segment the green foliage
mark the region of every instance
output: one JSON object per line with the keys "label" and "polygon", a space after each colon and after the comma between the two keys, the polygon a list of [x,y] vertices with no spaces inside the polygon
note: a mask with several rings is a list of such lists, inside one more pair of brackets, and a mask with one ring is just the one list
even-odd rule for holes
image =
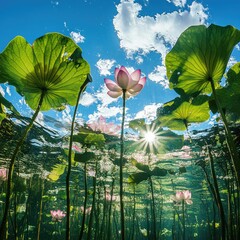
{"label": "green foliage", "polygon": [[49,175],[47,176],[49,180],[53,181],[53,182],[57,181],[64,172],[65,172],[66,164],[55,164],[52,169]]}
{"label": "green foliage", "polygon": [[204,96],[200,96],[196,98],[191,102],[187,101],[186,101],[182,98],[178,97],[173,100],[169,102],[164,104],[159,110],[158,108],[158,119],[163,127],[168,127],[173,130],[185,130],[187,129],[189,124],[194,123],[198,123],[203,122],[208,120],[210,116],[210,111],[208,103],[207,98],[203,97]]}
{"label": "green foliage", "polygon": [[231,26],[222,27],[212,24],[208,27],[202,25],[196,26],[191,26],[181,34],[173,49],[167,54],[166,59],[167,76],[170,81],[170,87],[180,94],[184,91],[186,94],[203,93],[211,93],[212,91],[210,83],[210,79],[213,80],[215,87],[219,87],[219,83],[224,73],[233,48],[240,40],[240,31]]}
{"label": "green foliage", "polygon": [[73,142],[77,142],[83,145],[84,146],[89,147],[94,146],[98,148],[100,148],[104,146],[105,142],[105,138],[103,134],[101,134],[90,132],[81,132],[76,135],[73,136]]}
{"label": "green foliage", "polygon": [[95,154],[92,152],[86,152],[82,153],[75,153],[74,160],[77,162],[85,163],[89,161],[94,159],[95,158]]}
{"label": "green foliage", "polygon": [[85,82],[90,80],[87,77],[90,72],[90,68],[87,62],[83,59],[81,50],[75,42],[70,38],[58,33],[49,33],[37,39],[36,39],[31,46],[21,35],[14,38],[0,55],[0,70],[1,82],[7,82],[11,85],[15,86],[17,91],[23,96],[25,97],[26,102],[34,111],[38,106],[41,95],[44,94],[44,98],[41,110],[48,110],[52,108],[56,109],[64,107],[65,104],[75,105],[80,88]]}

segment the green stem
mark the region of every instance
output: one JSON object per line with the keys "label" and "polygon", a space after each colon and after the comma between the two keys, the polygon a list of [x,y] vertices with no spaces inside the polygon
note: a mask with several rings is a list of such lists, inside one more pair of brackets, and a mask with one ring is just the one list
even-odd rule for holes
{"label": "green stem", "polygon": [[183,240],[185,240],[185,202],[186,201],[182,200],[182,217],[183,231]]}
{"label": "green stem", "polygon": [[226,233],[225,229],[227,228],[225,221],[225,215],[223,206],[221,201],[221,197],[219,191],[218,185],[216,177],[216,175],[213,162],[213,157],[210,149],[208,146],[208,152],[210,160],[210,164],[211,172],[213,180],[215,194],[217,202],[217,205],[219,212],[221,224],[222,239],[226,239]]}
{"label": "green stem", "polygon": [[214,84],[213,79],[210,79],[210,81],[214,98],[219,112],[223,122],[226,135],[227,144],[231,158],[232,163],[236,179],[238,188],[239,190],[240,176],[240,164],[239,157],[236,146],[234,142],[233,137],[229,128],[228,125],[225,115],[223,111],[220,103],[217,96]]}
{"label": "green stem", "polygon": [[34,122],[38,115],[38,114],[40,111],[46,91],[42,91],[37,109],[33,115],[29,124],[26,128],[25,131],[22,136],[19,140],[12,156],[9,167],[7,185],[7,190],[6,194],[5,207],[3,218],[0,228],[0,239],[4,240],[5,238],[6,240],[6,228],[8,220],[8,214],[10,206],[11,197],[12,191],[12,187],[13,187],[12,183],[14,168],[15,160],[28,134],[28,133],[32,127]]}
{"label": "green stem", "polygon": [[85,191],[85,195],[83,209],[83,215],[81,227],[79,238],[79,240],[81,240],[83,238],[84,230],[86,216],[86,212],[87,200],[88,194],[87,189],[88,191],[87,182],[87,174],[86,170],[87,171],[86,167],[87,165],[85,161],[84,168],[84,181]]}
{"label": "green stem", "polygon": [[121,146],[120,157],[120,205],[121,223],[121,239],[124,240],[125,238],[125,231],[124,212],[123,195],[123,162],[124,144],[124,131],[125,113],[126,101],[125,96],[126,98],[126,90],[123,89],[123,107],[122,116],[121,133],[120,142]]}
{"label": "green stem", "polygon": [[77,112],[79,102],[81,94],[85,90],[86,86],[91,80],[91,76],[89,75],[88,74],[87,78],[80,88],[76,103],[74,111],[73,116],[71,127],[70,139],[69,144],[68,163],[66,179],[66,194],[67,202],[66,221],[66,240],[69,240],[70,238],[70,197],[70,179],[72,163],[71,160],[72,152],[72,148],[73,136],[75,120]]}
{"label": "green stem", "polygon": [[157,239],[156,228],[156,220],[155,205],[155,200],[154,196],[153,185],[151,175],[149,178],[150,187],[151,191],[152,205],[152,211],[153,227],[153,240],[156,240]]}

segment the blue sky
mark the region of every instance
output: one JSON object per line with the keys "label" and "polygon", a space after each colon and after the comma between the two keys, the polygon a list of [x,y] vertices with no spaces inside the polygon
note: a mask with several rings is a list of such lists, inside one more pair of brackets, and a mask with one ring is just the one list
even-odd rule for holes
{"label": "blue sky", "polygon": [[[90,63],[93,82],[89,84],[80,102],[78,118],[84,122],[92,121],[101,115],[112,121],[120,122],[122,98],[116,100],[109,98],[104,82],[105,77],[113,79],[115,67],[126,66],[130,72],[134,69],[141,69],[143,75],[147,76],[147,84],[139,95],[127,101],[127,119],[146,117],[151,120],[155,117],[156,110],[162,103],[172,100],[176,95],[173,90],[169,90],[165,73],[164,58],[174,44],[181,33],[189,26],[203,24],[208,25],[212,23],[222,26],[231,25],[240,29],[239,13],[240,5],[239,0],[208,0],[202,1],[180,0],[118,0],[114,1],[108,0],[26,0],[0,0],[0,51],[2,52],[10,40],[19,35],[23,36],[29,43],[48,32],[58,32],[70,37],[80,46],[83,52],[83,57]],[[25,116],[31,115],[31,110],[26,106],[22,97],[16,94],[14,88],[2,83],[0,90],[5,97],[13,102],[16,108]],[[39,114],[39,121],[43,122],[45,115],[52,116],[63,122],[69,123],[71,119],[72,109],[67,107],[62,113],[52,111]],[[231,59],[231,64],[239,60],[239,51],[236,47]]]}

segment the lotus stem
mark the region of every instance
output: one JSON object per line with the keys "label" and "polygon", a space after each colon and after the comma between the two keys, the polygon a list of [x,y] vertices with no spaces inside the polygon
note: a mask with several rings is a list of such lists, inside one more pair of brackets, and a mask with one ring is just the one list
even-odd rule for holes
{"label": "lotus stem", "polygon": [[7,183],[7,188],[5,204],[5,208],[3,217],[2,222],[0,228],[0,239],[2,239],[2,240],[6,239],[6,227],[8,223],[8,214],[10,206],[12,191],[12,187],[13,187],[12,183],[14,168],[15,161],[19,151],[20,151],[21,147],[23,144],[31,128],[32,128],[33,124],[37,117],[42,105],[44,97],[45,97],[46,91],[42,91],[37,109],[36,110],[31,119],[29,124],[26,128],[22,136],[19,140],[12,156],[9,167]]}
{"label": "lotus stem", "polygon": [[85,161],[84,166],[84,179],[85,195],[83,209],[83,215],[81,227],[79,238],[79,240],[81,240],[83,237],[85,223],[86,215],[87,198],[88,193],[87,192],[88,189],[87,184],[87,172],[86,174],[87,168],[86,169],[87,164]]}
{"label": "lotus stem", "polygon": [[217,181],[216,176],[216,175],[213,162],[213,157],[209,147],[208,148],[208,152],[210,160],[210,165],[213,181],[215,195],[216,197],[217,205],[219,212],[221,224],[222,239],[225,239],[226,235],[226,233],[225,229],[227,229],[226,223],[225,220],[225,216],[224,209],[222,204],[220,195]]}
{"label": "lotus stem", "polygon": [[124,129],[125,115],[126,101],[125,96],[126,98],[126,90],[123,89],[123,106],[122,117],[121,132],[120,143],[121,147],[120,154],[120,207],[121,231],[121,240],[124,240],[125,238],[125,231],[124,212],[123,195],[123,162],[124,144]]}
{"label": "lotus stem", "polygon": [[70,240],[70,199],[70,179],[72,163],[71,157],[72,155],[72,148],[73,136],[75,120],[78,108],[79,101],[82,93],[85,89],[87,85],[91,80],[91,76],[89,75],[88,75],[84,83],[81,85],[77,99],[73,115],[71,127],[70,137],[69,146],[68,159],[68,163],[66,179],[66,194],[67,202],[66,221],[66,240]]}
{"label": "lotus stem", "polygon": [[153,227],[153,240],[156,240],[157,239],[156,230],[156,220],[155,205],[155,201],[153,188],[153,184],[151,176],[150,175],[149,180],[151,192],[152,207],[152,211]]}
{"label": "lotus stem", "polygon": [[236,179],[238,189],[239,191],[240,177],[240,164],[239,157],[236,146],[234,142],[233,137],[229,128],[225,115],[223,111],[220,103],[217,96],[214,84],[213,79],[208,80],[210,81],[213,94],[217,107],[223,122],[226,135],[227,144],[229,151],[233,167]]}

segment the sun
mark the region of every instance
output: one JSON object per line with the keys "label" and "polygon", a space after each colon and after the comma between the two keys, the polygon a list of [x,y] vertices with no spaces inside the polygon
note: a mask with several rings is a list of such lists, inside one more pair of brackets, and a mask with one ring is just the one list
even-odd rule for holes
{"label": "sun", "polygon": [[155,133],[151,131],[146,131],[148,132],[145,132],[144,136],[144,140],[149,143],[153,143],[156,139],[156,137]]}

